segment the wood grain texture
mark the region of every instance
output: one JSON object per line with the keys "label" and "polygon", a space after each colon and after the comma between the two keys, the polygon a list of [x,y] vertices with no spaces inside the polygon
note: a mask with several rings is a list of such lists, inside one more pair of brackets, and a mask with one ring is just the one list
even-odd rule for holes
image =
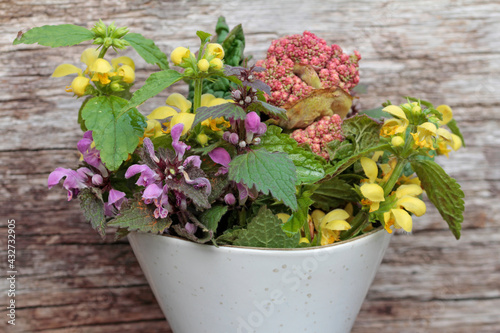
{"label": "wood grain texture", "polygon": [[[46,24],[71,23],[89,27],[98,19],[127,26],[153,40],[167,54],[177,46],[196,46],[195,30],[212,31],[218,15],[225,15],[230,27],[242,22],[247,38],[246,53],[260,60],[274,38],[309,30],[349,51],[356,49],[362,54],[361,81],[367,88],[360,100],[363,108],[373,108],[388,99],[399,103],[408,94],[452,107],[466,139],[467,147],[440,161],[451,175],[459,180],[466,195],[466,210],[461,241],[456,242],[435,209],[416,221],[413,235],[395,235],[352,331],[356,333],[387,332],[438,333],[500,332],[500,205],[500,4],[495,0],[337,1],[310,0],[244,1],[193,0],[175,1],[62,0],[54,1],[17,0],[0,2],[0,202],[1,258],[6,258],[6,222],[15,218],[17,225],[17,326],[5,328],[6,260],[1,260],[0,332],[170,332],[161,312],[127,242],[113,243],[112,239],[101,240],[82,219],[77,202],[66,202],[63,189],[46,190],[47,175],[57,166],[74,167],[77,161],[75,146],[81,135],[75,118],[79,104],[62,89],[70,83],[69,78],[49,79],[52,72],[59,63],[77,63],[84,47],[54,49],[31,45],[12,46],[12,41],[19,31]],[[185,86],[177,85],[141,107],[144,114],[161,104],[171,91],[186,92]],[[137,88],[155,67],[137,59]],[[125,54],[137,58],[131,50]]]}

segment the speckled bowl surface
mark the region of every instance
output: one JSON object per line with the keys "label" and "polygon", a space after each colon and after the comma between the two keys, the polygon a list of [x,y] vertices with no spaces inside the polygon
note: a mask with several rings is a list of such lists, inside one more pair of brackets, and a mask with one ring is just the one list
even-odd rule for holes
{"label": "speckled bowl surface", "polygon": [[390,241],[390,235],[381,228],[357,238],[329,246],[304,249],[268,249],[225,246],[217,248],[211,245],[201,245],[174,237],[137,233],[128,234],[129,241],[159,303],[174,333],[245,333],[249,332],[268,333],[310,332],[315,333],[346,333],[350,331]]}

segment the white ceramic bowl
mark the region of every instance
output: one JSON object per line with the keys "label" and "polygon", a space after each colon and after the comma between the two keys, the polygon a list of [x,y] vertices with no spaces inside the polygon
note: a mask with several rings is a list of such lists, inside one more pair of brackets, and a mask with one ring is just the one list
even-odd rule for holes
{"label": "white ceramic bowl", "polygon": [[390,241],[390,235],[381,228],[357,238],[328,246],[304,249],[268,249],[225,246],[217,248],[211,245],[202,245],[174,237],[131,232],[128,238],[149,283],[174,333],[245,333],[249,332],[268,333],[296,333],[300,332],[321,333],[341,333],[350,331]]}

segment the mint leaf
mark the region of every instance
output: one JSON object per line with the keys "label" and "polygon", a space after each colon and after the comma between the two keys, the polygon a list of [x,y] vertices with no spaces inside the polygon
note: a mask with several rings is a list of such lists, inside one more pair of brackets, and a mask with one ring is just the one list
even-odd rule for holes
{"label": "mint leaf", "polygon": [[287,222],[282,225],[282,230],[289,234],[297,234],[307,221],[308,217],[309,207],[315,202],[310,198],[313,193],[309,191],[304,191],[298,200],[298,209],[293,213],[291,217]]}
{"label": "mint leaf", "polygon": [[121,210],[119,215],[107,224],[109,225],[130,230],[131,231],[136,230],[142,232],[149,232],[158,234],[163,233],[164,230],[170,226],[172,222],[169,217],[162,219],[155,219],[153,213],[154,209],[146,205],[142,202],[135,202],[127,209]]}
{"label": "mint leaf", "polygon": [[315,206],[324,211],[329,211],[345,202],[359,202],[360,200],[359,196],[352,186],[346,182],[337,178],[333,178],[329,180],[321,183],[315,190],[311,198],[315,202]]}
{"label": "mint leaf", "polygon": [[250,188],[254,186],[257,190],[267,194],[271,193],[274,198],[281,201],[293,210],[297,209],[297,202],[295,194],[296,174],[296,170],[293,163],[285,153],[272,153],[263,148],[256,150],[251,150],[244,154],[236,156],[229,165],[229,169],[228,178],[237,183],[241,182]]}
{"label": "mint leaf", "polygon": [[92,190],[87,188],[81,191],[78,195],[78,199],[80,200],[80,206],[82,210],[84,216],[86,220],[90,222],[91,225],[104,239],[105,235],[106,220],[104,212],[104,203],[102,199],[102,195],[100,190],[96,189]]}
{"label": "mint leaf", "polygon": [[367,148],[375,146],[380,140],[380,131],[382,124],[372,119],[366,115],[358,115],[344,120],[342,126],[342,131],[345,138],[352,142],[356,144],[356,149],[360,151]]}
{"label": "mint leaf", "polygon": [[80,26],[69,24],[63,24],[61,25],[47,25],[30,29],[19,38],[17,38],[13,41],[13,45],[23,44],[32,44],[37,43],[40,45],[52,47],[70,46],[79,44],[85,41],[91,40],[94,38],[94,34],[89,30]]}
{"label": "mint leaf", "polygon": [[129,102],[119,97],[113,96],[101,96],[93,98],[86,103],[82,110],[82,116],[88,129],[93,131],[93,137],[96,147],[100,152],[101,159],[108,169],[112,171],[117,170],[123,161],[127,159],[129,154],[134,152],[139,143],[139,140],[143,135],[146,124],[145,118],[135,108],[130,110],[121,117],[119,117],[120,110]]}
{"label": "mint leaf", "polygon": [[263,206],[258,213],[249,223],[246,229],[240,232],[234,244],[239,246],[274,248],[294,248],[298,247],[300,236],[298,233],[290,237],[282,230],[282,221],[274,215],[272,211]]}
{"label": "mint leaf", "polygon": [[224,206],[216,205],[205,211],[201,214],[199,218],[201,223],[208,229],[214,231],[216,231],[218,224],[223,216],[224,216],[228,209],[228,206]]}
{"label": "mint leaf", "polygon": [[234,245],[234,242],[238,239],[241,234],[241,233],[245,231],[244,229],[229,229],[231,230],[226,230],[223,234],[216,238],[215,242],[219,245]]}
{"label": "mint leaf", "polygon": [[174,70],[167,69],[163,71],[157,72],[150,75],[146,80],[144,85],[133,94],[128,104],[123,107],[120,113],[120,116],[129,110],[143,103],[150,98],[155,96],[171,85],[181,80],[183,75]]}
{"label": "mint leaf", "polygon": [[287,120],[286,110],[262,101],[256,101],[249,106],[248,109],[249,112],[254,111],[256,111],[264,113],[272,117],[278,117],[284,120]]}
{"label": "mint leaf", "polygon": [[127,41],[146,62],[150,64],[155,64],[159,66],[163,70],[169,69],[169,65],[167,56],[159,49],[151,39],[146,38],[140,34],[136,33],[129,33],[122,38]]}
{"label": "mint leaf", "polygon": [[199,107],[196,111],[196,115],[192,126],[193,128],[198,124],[205,120],[210,118],[215,119],[221,117],[225,117],[226,119],[243,120],[246,118],[246,113],[244,109],[234,103],[226,103],[222,104],[209,107]]}
{"label": "mint leaf", "polygon": [[236,66],[240,65],[244,57],[245,39],[241,23],[232,29],[225,37],[224,41],[222,43],[222,47],[224,48],[225,52],[224,60],[225,64],[232,66]]}
{"label": "mint leaf", "polygon": [[463,222],[464,202],[464,194],[459,184],[444,171],[436,162],[429,160],[414,160],[410,162],[413,169],[416,173],[430,201],[434,204],[456,238],[460,238],[461,223]]}
{"label": "mint leaf", "polygon": [[271,152],[282,152],[287,153],[290,160],[292,160],[296,168],[297,178],[298,184],[305,183],[313,183],[323,178],[325,175],[322,158],[310,151],[300,147],[296,141],[287,134],[281,133],[282,129],[276,126],[269,126],[266,133],[261,138],[261,142],[260,146]]}

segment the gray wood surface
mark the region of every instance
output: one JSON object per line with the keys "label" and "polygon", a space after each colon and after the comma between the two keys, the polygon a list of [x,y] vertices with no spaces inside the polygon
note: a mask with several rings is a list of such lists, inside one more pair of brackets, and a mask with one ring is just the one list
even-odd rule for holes
{"label": "gray wood surface", "polygon": [[[66,202],[64,189],[46,190],[47,175],[58,166],[72,167],[77,164],[76,144],[81,135],[76,119],[79,102],[63,91],[70,78],[49,79],[56,65],[64,63],[78,64],[80,52],[86,47],[53,49],[32,45],[13,46],[12,41],[19,31],[46,24],[72,23],[88,27],[100,18],[152,38],[166,54],[177,46],[196,46],[195,30],[212,31],[218,16],[223,14],[231,27],[242,22],[247,38],[246,53],[262,59],[272,39],[309,30],[349,51],[356,49],[361,52],[361,83],[368,87],[360,100],[364,108],[373,108],[388,99],[399,103],[408,94],[452,107],[466,139],[467,147],[440,161],[451,175],[459,180],[466,195],[466,208],[462,240],[455,241],[435,209],[414,221],[413,235],[397,234],[393,240],[352,331],[358,333],[386,332],[441,333],[500,332],[500,117],[500,4],[495,0],[339,1],[304,0],[256,1],[166,1],[70,0],[48,1],[17,0],[0,2],[0,202],[1,258],[0,332],[166,332],[170,331],[127,242],[102,241],[81,218],[77,202]],[[8,219],[16,219],[18,277],[16,299],[16,327],[6,326],[6,235]],[[140,108],[145,113],[162,104],[170,91],[186,91],[180,84]],[[155,67],[137,60],[137,88]]]}

